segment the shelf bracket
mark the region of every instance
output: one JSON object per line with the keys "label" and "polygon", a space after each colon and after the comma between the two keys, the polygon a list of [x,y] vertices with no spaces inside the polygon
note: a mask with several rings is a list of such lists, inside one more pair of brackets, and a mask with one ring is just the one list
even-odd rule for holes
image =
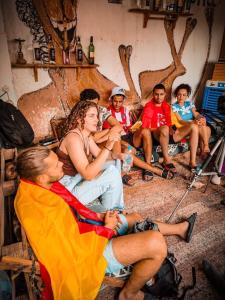
{"label": "shelf bracket", "polygon": [[38,69],[35,65],[33,68],[35,82],[38,82]]}
{"label": "shelf bracket", "polygon": [[146,28],[147,26],[148,21],[150,16],[150,12],[145,12],[143,18],[144,16],[143,23],[143,28]]}

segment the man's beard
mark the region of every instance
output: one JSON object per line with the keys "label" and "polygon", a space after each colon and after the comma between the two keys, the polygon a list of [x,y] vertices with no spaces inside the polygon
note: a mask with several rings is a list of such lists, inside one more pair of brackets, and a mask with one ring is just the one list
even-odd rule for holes
{"label": "man's beard", "polygon": [[64,173],[63,173],[59,176],[49,176],[48,184],[52,184],[59,181],[64,175]]}

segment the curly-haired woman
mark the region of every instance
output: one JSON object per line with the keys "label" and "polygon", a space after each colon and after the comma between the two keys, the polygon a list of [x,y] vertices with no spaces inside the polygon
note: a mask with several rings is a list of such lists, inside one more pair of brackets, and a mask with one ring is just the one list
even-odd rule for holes
{"label": "curly-haired woman", "polygon": [[174,94],[175,98],[176,96],[177,101],[173,104],[172,105],[172,109],[181,125],[186,125],[191,123],[189,122],[192,122],[198,125],[199,131],[199,137],[201,153],[203,157],[207,155],[209,151],[210,153],[209,146],[209,139],[211,134],[211,130],[210,129],[206,124],[206,120],[200,113],[196,111],[196,107],[192,101],[188,100],[188,98],[191,94],[191,87],[187,84],[181,84],[175,89]]}
{"label": "curly-haired woman", "polygon": [[93,102],[79,101],[72,110],[66,121],[64,128],[64,136],[60,143],[57,153],[59,160],[63,162],[64,176],[61,180],[61,183],[70,191],[85,205],[100,197],[102,206],[106,210],[114,208],[124,209],[124,207],[122,182],[120,173],[116,167],[112,164],[106,164],[106,161],[113,158],[111,152],[114,142],[120,138],[120,134],[113,129],[109,131],[108,139],[103,149],[99,148],[92,138],[91,133],[96,132],[99,122],[97,105]]}

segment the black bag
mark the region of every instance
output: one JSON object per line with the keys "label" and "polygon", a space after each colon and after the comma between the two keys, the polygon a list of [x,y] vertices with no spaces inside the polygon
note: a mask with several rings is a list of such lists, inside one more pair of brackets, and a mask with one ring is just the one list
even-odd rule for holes
{"label": "black bag", "polygon": [[0,148],[6,148],[23,147],[30,146],[34,138],[34,133],[32,128],[29,123],[21,112],[15,106],[0,99]]}
{"label": "black bag", "polygon": [[165,297],[163,296],[172,297],[176,297],[177,299],[178,295],[179,285],[182,279],[182,276],[178,273],[175,265],[176,259],[172,253],[168,253],[168,254],[161,267],[155,277],[155,281],[153,285],[148,285],[148,281],[146,284],[144,288],[145,291],[153,295],[160,297]]}
{"label": "black bag", "polygon": [[[179,288],[182,278],[183,277],[179,274],[175,265],[176,261],[177,261],[173,253],[168,253],[164,261],[157,274],[155,275],[153,285],[151,280],[144,285],[143,291],[149,293],[154,296],[156,296],[158,300],[163,297],[170,297],[174,299],[184,299],[185,295],[188,290],[193,289],[196,283],[196,279],[195,268],[192,268],[192,278],[193,280],[192,285],[184,287],[180,290]],[[133,232],[140,232],[148,230],[158,230],[158,226],[148,218],[143,221],[139,222],[134,225]]]}

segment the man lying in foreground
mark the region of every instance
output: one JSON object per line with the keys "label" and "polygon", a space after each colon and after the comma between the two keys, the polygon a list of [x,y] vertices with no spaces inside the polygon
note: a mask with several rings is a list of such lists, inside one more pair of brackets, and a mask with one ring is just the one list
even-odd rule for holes
{"label": "man lying in foreground", "polygon": [[95,299],[106,272],[117,273],[123,266],[134,264],[132,273],[118,297],[119,300],[131,299],[135,300],[148,299],[148,295],[144,295],[141,289],[147,281],[154,277],[167,254],[167,247],[163,235],[177,235],[189,243],[196,217],[196,213],[182,223],[170,225],[159,222],[153,223],[153,230],[131,234],[124,235],[136,222],[142,219],[137,213],[123,215],[117,211],[108,211],[103,214],[97,214],[84,206],[62,185],[57,181],[63,176],[62,165],[55,153],[44,147],[33,147],[20,153],[17,160],[17,170],[21,179],[15,200],[15,207],[17,215],[25,231],[31,246],[40,264],[44,282],[46,287],[43,292],[50,299],[60,300],[83,299]]}

